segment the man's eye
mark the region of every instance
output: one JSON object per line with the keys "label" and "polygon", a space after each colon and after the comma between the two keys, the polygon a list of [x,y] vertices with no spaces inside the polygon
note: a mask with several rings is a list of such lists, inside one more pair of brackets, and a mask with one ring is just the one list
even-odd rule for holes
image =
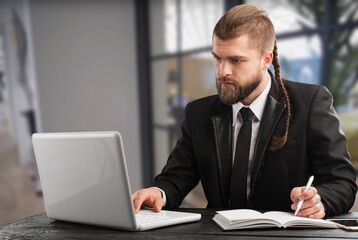
{"label": "man's eye", "polygon": [[220,61],[222,59],[216,56],[213,56],[213,57],[216,61]]}
{"label": "man's eye", "polygon": [[242,61],[239,59],[232,59],[231,62],[234,63],[238,63]]}

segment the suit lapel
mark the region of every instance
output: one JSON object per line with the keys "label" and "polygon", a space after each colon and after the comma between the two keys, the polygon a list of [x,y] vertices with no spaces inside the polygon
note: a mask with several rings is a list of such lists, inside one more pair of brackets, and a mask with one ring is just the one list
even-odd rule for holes
{"label": "suit lapel", "polygon": [[272,80],[272,84],[265,107],[258,134],[257,139],[256,145],[253,158],[253,167],[251,170],[251,184],[252,182],[251,194],[254,190],[257,180],[264,155],[268,147],[276,126],[286,107],[286,105],[279,101],[280,95],[276,81]]}
{"label": "suit lapel", "polygon": [[227,192],[228,192],[231,173],[232,163],[232,127],[231,129],[232,121],[232,110],[231,106],[227,106],[220,102],[218,102],[216,108],[220,113],[211,117],[215,138],[215,146],[216,160],[220,185],[220,190],[222,198],[223,204],[226,208],[228,203],[227,196]]}

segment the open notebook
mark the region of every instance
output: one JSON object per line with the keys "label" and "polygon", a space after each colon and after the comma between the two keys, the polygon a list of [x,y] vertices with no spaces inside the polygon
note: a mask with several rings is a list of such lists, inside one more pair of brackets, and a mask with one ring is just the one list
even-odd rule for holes
{"label": "open notebook", "polygon": [[238,209],[234,210],[230,210],[218,211],[212,220],[223,230],[236,230],[240,229],[261,228],[266,228],[279,227],[288,228],[292,227],[301,228],[337,228],[337,224],[333,222],[328,221],[321,219],[314,219],[306,217],[300,217],[296,216],[291,212],[272,211],[263,213],[250,209]]}
{"label": "open notebook", "polygon": [[59,220],[137,231],[141,231],[161,227],[188,222],[197,221],[201,218],[200,214],[171,211],[163,211],[156,213],[150,210],[141,210],[139,214],[134,213],[123,145],[121,135],[117,132],[69,132],[67,133],[37,133],[32,136],[32,140],[44,195],[45,205],[48,217]]}

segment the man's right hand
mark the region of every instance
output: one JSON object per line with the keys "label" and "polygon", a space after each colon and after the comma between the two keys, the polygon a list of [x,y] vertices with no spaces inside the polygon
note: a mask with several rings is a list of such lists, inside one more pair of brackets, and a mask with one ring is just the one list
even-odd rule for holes
{"label": "man's right hand", "polygon": [[135,213],[138,213],[140,209],[146,207],[153,208],[155,212],[160,212],[163,206],[163,200],[161,192],[158,189],[154,188],[146,188],[137,191],[132,195],[132,199]]}

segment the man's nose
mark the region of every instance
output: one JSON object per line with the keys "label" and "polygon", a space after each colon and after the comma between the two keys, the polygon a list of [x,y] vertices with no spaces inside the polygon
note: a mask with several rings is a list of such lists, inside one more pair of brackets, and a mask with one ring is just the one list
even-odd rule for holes
{"label": "man's nose", "polygon": [[231,75],[232,74],[232,70],[230,64],[228,62],[224,61],[220,64],[219,70],[219,74],[220,76],[224,76]]}

